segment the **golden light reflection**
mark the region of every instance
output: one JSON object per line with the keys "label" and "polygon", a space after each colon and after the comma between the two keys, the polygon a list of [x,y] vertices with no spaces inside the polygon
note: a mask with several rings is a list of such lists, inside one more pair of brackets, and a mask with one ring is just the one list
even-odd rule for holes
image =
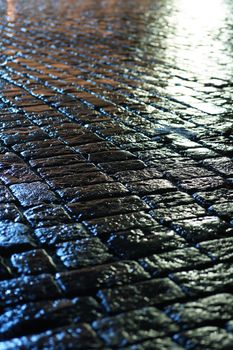
{"label": "golden light reflection", "polygon": [[7,17],[9,22],[14,22],[15,20],[16,15],[15,2],[14,0],[7,0]]}

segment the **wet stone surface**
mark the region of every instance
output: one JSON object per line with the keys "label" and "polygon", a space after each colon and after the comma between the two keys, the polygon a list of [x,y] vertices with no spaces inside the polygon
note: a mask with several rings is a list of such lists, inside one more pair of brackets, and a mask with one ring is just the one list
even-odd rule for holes
{"label": "wet stone surface", "polygon": [[38,205],[40,206],[33,207],[24,211],[24,214],[27,220],[32,226],[37,227],[53,225],[65,222],[69,222],[70,221],[70,217],[69,216],[65,211],[62,206],[58,205]]}
{"label": "wet stone surface", "polygon": [[153,216],[161,222],[164,223],[176,222],[178,220],[190,219],[198,217],[203,216],[205,215],[205,211],[202,207],[195,203],[192,204],[180,205],[172,207],[155,209],[151,211],[151,215]]}
{"label": "wet stone surface", "polygon": [[175,304],[171,306],[165,307],[165,313],[168,315],[185,329],[187,326],[192,324],[192,328],[204,325],[208,322],[216,322],[223,323],[232,318],[232,295],[227,293],[221,293],[215,295],[199,299],[195,301],[191,301],[186,303]]}
{"label": "wet stone surface", "polygon": [[175,232],[159,226],[152,226],[152,227],[140,229],[133,229],[121,232],[113,233],[110,236],[107,242],[108,245],[111,250],[116,255],[123,258],[134,258],[148,255],[154,253],[181,248],[186,246],[185,240],[178,236]]}
{"label": "wet stone surface", "polygon": [[173,229],[189,241],[196,242],[204,240],[213,239],[219,237],[219,238],[223,235],[227,235],[227,226],[224,221],[215,216],[205,216],[198,218],[192,218],[180,221],[178,221],[172,225]]}
{"label": "wet stone surface", "polygon": [[[67,327],[55,328],[51,331],[47,331],[34,335],[24,337],[14,338],[8,341],[3,342],[2,346],[8,349],[28,349],[33,348],[37,349],[42,348],[52,349],[53,348],[70,349],[74,348],[82,350],[80,349],[86,348],[91,341],[90,349],[100,349],[104,344],[100,341],[95,333],[88,324],[82,323],[75,326]],[[60,345],[62,341],[62,347]]]}
{"label": "wet stone surface", "polygon": [[231,202],[233,199],[233,190],[225,188],[223,188],[218,190],[203,192],[198,192],[193,195],[194,199],[202,205],[206,207],[209,207],[214,204],[220,204],[226,202]]}
{"label": "wet stone surface", "polygon": [[25,225],[20,223],[2,223],[4,222],[0,223],[0,243],[1,249],[6,249],[14,247],[16,248],[20,248],[20,246],[31,246],[33,243],[31,237],[29,228]]}
{"label": "wet stone surface", "polygon": [[14,198],[11,193],[7,188],[8,187],[2,186],[0,186],[0,203],[8,203],[14,201]]}
{"label": "wet stone surface", "polygon": [[18,278],[11,279],[10,281],[1,281],[0,286],[2,295],[1,300],[1,307],[6,307],[4,306],[16,304],[22,302],[34,300],[45,299],[47,298],[47,294],[50,293],[54,297],[60,295],[60,292],[53,279],[52,276],[46,274],[42,274],[39,276],[35,276],[31,277],[27,276],[23,276]]}
{"label": "wet stone surface", "polygon": [[37,249],[39,250],[35,250],[11,255],[11,263],[14,269],[20,274],[39,274],[45,272],[51,272],[55,270],[55,265],[52,260],[47,254],[45,250],[43,250]]}
{"label": "wet stone surface", "polygon": [[[24,334],[24,327],[29,326],[28,333],[33,333],[33,329],[36,329],[38,324],[41,331],[45,329],[44,322],[54,327],[63,326],[68,325],[73,322],[89,322],[95,320],[96,317],[102,316],[100,307],[93,297],[84,297],[83,298],[65,299],[55,299],[55,300],[31,302],[14,307],[16,308],[7,307],[2,314],[1,319],[2,321],[0,329],[0,338],[4,339],[4,335],[8,338],[10,338]],[[12,322],[12,317],[15,320]]]}
{"label": "wet stone surface", "polygon": [[130,196],[126,197],[111,198],[109,199],[107,198],[99,200],[94,200],[86,202],[78,203],[67,204],[66,206],[68,209],[76,218],[81,219],[103,217],[107,215],[112,215],[120,213],[135,212],[137,211],[149,209],[148,205],[142,201],[139,197],[135,196]]}
{"label": "wet stone surface", "polygon": [[0,23],[1,41],[0,64],[0,350],[72,349],[89,350],[233,350],[233,194],[232,83],[233,77],[232,42],[233,2],[228,0],[203,1],[167,0],[99,0],[52,1],[0,0]]}
{"label": "wet stone surface", "polygon": [[126,313],[123,315],[120,314],[114,318],[107,318],[94,322],[93,325],[94,328],[102,339],[110,346],[123,346],[132,343],[144,340],[150,338],[154,338],[172,333],[173,333],[177,330],[177,326],[171,322],[171,320],[158,310],[152,307],[148,307]]}
{"label": "wet stone surface", "polygon": [[41,244],[49,245],[53,245],[57,243],[75,240],[75,239],[79,239],[89,237],[89,235],[86,230],[84,226],[81,224],[66,224],[62,225],[58,225],[50,227],[39,228],[34,231],[34,234]]}
{"label": "wet stone surface", "polygon": [[[108,287],[126,284],[126,283],[133,282],[149,278],[149,274],[144,271],[137,262],[126,261],[110,264],[100,265],[95,268],[91,267],[85,269],[68,272],[61,273],[56,275],[57,282],[62,290],[67,294],[80,293],[80,294],[87,293],[91,293],[92,288],[95,290],[101,287]],[[89,280],[86,279],[86,273],[90,274],[89,275]]]}
{"label": "wet stone surface", "polygon": [[[230,263],[225,264],[218,264],[200,271],[198,270],[189,271],[185,271],[174,273],[172,277],[176,283],[178,283],[185,292],[189,295],[197,296],[201,293],[206,294],[204,293],[220,292],[224,292],[231,291],[233,282],[232,275],[232,267]],[[218,277],[219,273],[226,276],[225,280],[220,283]]]}
{"label": "wet stone surface", "polygon": [[67,188],[63,190],[59,190],[57,191],[61,198],[64,198],[70,202],[76,202],[88,200],[95,200],[96,198],[100,199],[103,198],[105,199],[109,197],[117,197],[121,195],[126,195],[130,192],[126,189],[126,187],[120,183],[116,182],[112,182],[114,183],[107,183],[91,185],[87,186]]}
{"label": "wet stone surface", "polygon": [[[158,305],[164,303],[170,302],[173,300],[178,300],[183,298],[184,294],[179,287],[172,282],[169,278],[165,278],[161,279],[160,278],[156,279],[152,279],[149,281],[136,283],[133,285],[127,285],[120,288],[118,287],[110,289],[103,289],[99,291],[97,295],[98,295],[105,310],[109,312],[114,313],[126,311],[132,309],[139,308],[143,305]],[[134,295],[129,301],[128,295]]]}
{"label": "wet stone surface", "polygon": [[232,334],[230,334],[223,328],[211,326],[207,326],[181,333],[178,342],[186,348],[188,347],[190,348],[189,344],[191,343],[192,348],[203,349],[211,349],[215,350],[219,349],[230,350],[232,346],[233,342],[233,338]]}
{"label": "wet stone surface", "polygon": [[148,350],[152,349],[157,350],[181,350],[185,348],[179,346],[179,345],[172,341],[172,339],[167,337],[162,337],[164,338],[158,338],[147,341],[127,347],[122,348],[120,349],[135,350]]}
{"label": "wet stone surface", "polygon": [[151,256],[144,258],[140,259],[139,262],[143,267],[146,271],[150,272],[153,276],[157,276],[161,275],[168,274],[172,271],[183,270],[193,268],[207,264],[211,262],[211,258],[203,254],[197,249],[193,247],[188,247],[181,249],[177,249],[173,251],[160,254],[155,254]]}
{"label": "wet stone surface", "polygon": [[40,182],[35,182],[31,183],[19,184],[10,186],[10,188],[13,194],[18,200],[22,206],[32,206],[37,205],[43,203],[47,203],[56,202],[56,197],[53,192],[50,191],[48,186],[47,185]]}
{"label": "wet stone surface", "polygon": [[84,267],[102,264],[112,259],[112,255],[108,253],[108,250],[105,245],[101,243],[101,241],[97,238],[92,238],[90,239],[84,239],[74,242],[68,242],[61,244],[56,247],[56,253],[59,257],[65,266],[69,268],[73,268]]}

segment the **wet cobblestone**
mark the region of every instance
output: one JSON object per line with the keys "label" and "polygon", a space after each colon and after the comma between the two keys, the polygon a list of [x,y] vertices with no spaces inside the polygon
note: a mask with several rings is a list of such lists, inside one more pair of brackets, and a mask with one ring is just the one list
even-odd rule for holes
{"label": "wet cobblestone", "polygon": [[34,349],[173,350],[233,350],[233,264],[233,203],[232,72],[233,5],[230,0],[201,1],[171,0],[100,0],[52,1],[0,0],[1,53],[0,58],[0,350]]}

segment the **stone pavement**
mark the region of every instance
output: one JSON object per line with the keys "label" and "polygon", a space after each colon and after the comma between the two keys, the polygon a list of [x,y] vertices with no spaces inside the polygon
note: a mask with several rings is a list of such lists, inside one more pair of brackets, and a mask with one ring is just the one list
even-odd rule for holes
{"label": "stone pavement", "polygon": [[196,350],[233,350],[233,344],[233,175],[232,100],[233,62],[232,58],[233,20],[233,4],[231,0],[98,0],[37,0],[0,0],[1,53],[0,58],[0,325],[0,349],[55,349]]}

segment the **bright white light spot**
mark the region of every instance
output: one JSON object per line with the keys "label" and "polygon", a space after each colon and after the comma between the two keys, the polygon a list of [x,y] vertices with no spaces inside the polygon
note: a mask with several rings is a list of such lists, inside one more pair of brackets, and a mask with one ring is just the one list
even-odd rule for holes
{"label": "bright white light spot", "polygon": [[167,45],[173,47],[173,49],[178,65],[183,61],[184,69],[186,64],[188,69],[188,70],[203,74],[207,73],[207,77],[213,76],[219,73],[221,78],[222,70],[220,65],[226,65],[230,58],[226,54],[226,49],[223,38],[221,36],[222,29],[226,24],[226,20],[228,13],[226,3],[221,0],[173,0],[173,10],[170,19],[170,26],[174,30],[168,39]]}

